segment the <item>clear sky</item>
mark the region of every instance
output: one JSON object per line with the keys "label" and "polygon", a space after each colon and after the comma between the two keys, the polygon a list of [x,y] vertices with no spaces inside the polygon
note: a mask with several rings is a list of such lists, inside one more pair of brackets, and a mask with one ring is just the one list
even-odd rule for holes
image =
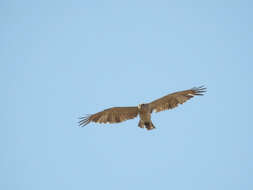
{"label": "clear sky", "polygon": [[[253,44],[253,1],[247,0],[202,1],[130,0],[126,1],[110,0],[75,1],[55,0],[32,1],[26,0],[1,0],[0,5],[0,18],[1,22],[0,39],[1,122],[0,135],[0,190],[62,190],[77,189],[98,190],[102,189],[115,190],[152,190],[156,189],[191,190],[253,190],[253,124],[252,120]],[[83,128],[77,127],[78,117],[114,106],[132,106],[151,101],[174,91],[182,90],[205,84],[209,91],[202,97],[196,97],[173,110],[153,114],[152,119],[157,129],[148,131],[137,127],[138,119],[130,120],[120,124],[102,125],[92,123]]]}

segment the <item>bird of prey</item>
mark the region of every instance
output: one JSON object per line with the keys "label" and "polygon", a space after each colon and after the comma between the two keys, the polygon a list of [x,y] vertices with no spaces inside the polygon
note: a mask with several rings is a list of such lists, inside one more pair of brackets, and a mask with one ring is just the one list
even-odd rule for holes
{"label": "bird of prey", "polygon": [[94,114],[88,115],[80,118],[79,125],[83,127],[91,122],[102,123],[117,123],[137,117],[139,115],[140,118],[138,126],[141,128],[145,128],[148,130],[156,129],[151,120],[151,114],[154,112],[158,112],[174,108],[190,99],[195,96],[199,96],[203,95],[206,89],[203,85],[199,87],[195,87],[187,90],[175,92],[148,103],[139,104],[138,106],[130,107],[113,107]]}

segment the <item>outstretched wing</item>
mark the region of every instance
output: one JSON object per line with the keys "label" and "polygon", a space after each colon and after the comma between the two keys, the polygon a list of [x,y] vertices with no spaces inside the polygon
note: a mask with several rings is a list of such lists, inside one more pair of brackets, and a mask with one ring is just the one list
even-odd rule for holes
{"label": "outstretched wing", "polygon": [[113,107],[97,113],[90,115],[85,116],[80,118],[79,125],[83,127],[84,126],[91,122],[104,123],[116,123],[123,122],[123,121],[135,118],[138,114],[138,107]]}
{"label": "outstretched wing", "polygon": [[206,88],[203,86],[199,86],[201,87],[195,87],[191,89],[183,91],[176,92],[171,94],[169,94],[150,103],[151,112],[153,111],[158,112],[169,109],[172,109],[178,106],[178,104],[182,104],[196,95],[203,95],[204,92],[206,92]]}

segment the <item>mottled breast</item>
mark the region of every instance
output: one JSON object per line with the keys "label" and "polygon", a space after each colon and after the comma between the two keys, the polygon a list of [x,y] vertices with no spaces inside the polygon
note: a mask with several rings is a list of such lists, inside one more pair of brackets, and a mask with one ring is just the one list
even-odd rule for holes
{"label": "mottled breast", "polygon": [[141,120],[145,121],[149,121],[151,116],[149,104],[141,104],[137,107],[139,108],[139,112]]}

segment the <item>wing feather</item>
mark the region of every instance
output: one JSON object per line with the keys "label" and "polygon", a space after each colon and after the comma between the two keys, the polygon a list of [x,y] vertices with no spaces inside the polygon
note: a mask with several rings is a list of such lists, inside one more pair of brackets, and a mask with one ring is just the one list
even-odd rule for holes
{"label": "wing feather", "polygon": [[196,95],[201,96],[206,92],[206,88],[203,86],[199,86],[201,87],[195,87],[191,89],[183,91],[176,92],[171,94],[169,94],[150,103],[151,111],[159,112],[162,111],[175,108],[176,107],[180,104],[182,104]]}
{"label": "wing feather", "polygon": [[126,120],[132,119],[138,116],[138,107],[113,107],[91,115],[83,116],[85,117],[80,117],[79,125],[83,127],[91,122],[104,123],[117,123],[122,122]]}

